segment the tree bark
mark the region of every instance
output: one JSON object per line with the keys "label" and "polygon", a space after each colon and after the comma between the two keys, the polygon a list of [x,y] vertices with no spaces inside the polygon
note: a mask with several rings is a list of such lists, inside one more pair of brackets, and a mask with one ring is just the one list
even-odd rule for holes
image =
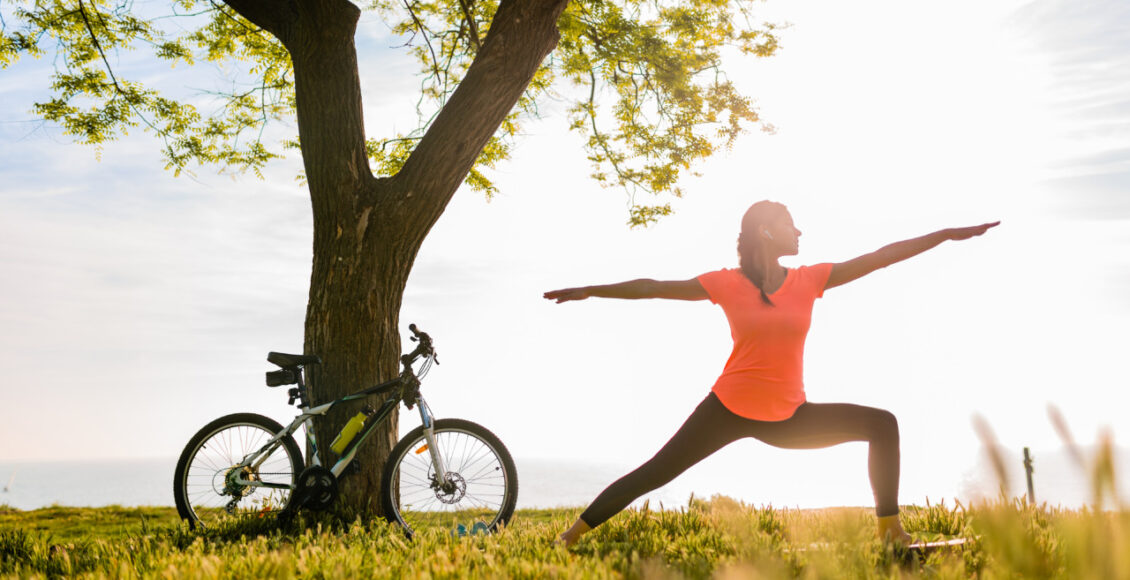
{"label": "tree bark", "polygon": [[[290,52],[294,68],[299,135],[314,217],[313,265],[305,331],[305,353],[321,356],[323,364],[310,367],[309,384],[314,404],[327,402],[396,376],[400,351],[399,310],[411,267],[425,237],[471,169],[481,151],[523,93],[543,59],[555,47],[558,37],[556,22],[568,0],[503,0],[498,9],[490,30],[467,75],[398,174],[391,179],[374,178],[365,151],[358,66],[354,37],[359,10],[347,0],[289,0],[269,17],[256,9],[262,4],[253,0],[228,0],[228,4],[256,24],[275,34]],[[378,491],[381,468],[399,432],[395,413],[386,427],[360,449],[357,456],[361,471],[345,479],[339,487],[345,505],[355,513],[376,513],[380,508]],[[347,419],[361,409],[361,403],[337,408],[314,426],[324,464],[336,461],[328,447]]]}

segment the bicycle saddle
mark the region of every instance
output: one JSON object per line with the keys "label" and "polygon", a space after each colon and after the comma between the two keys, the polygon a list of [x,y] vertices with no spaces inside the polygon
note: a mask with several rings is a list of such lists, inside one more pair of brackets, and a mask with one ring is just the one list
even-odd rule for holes
{"label": "bicycle saddle", "polygon": [[309,364],[321,364],[320,357],[313,355],[307,355],[287,354],[275,352],[270,352],[267,357],[268,362],[270,362],[281,367],[286,368],[294,367]]}

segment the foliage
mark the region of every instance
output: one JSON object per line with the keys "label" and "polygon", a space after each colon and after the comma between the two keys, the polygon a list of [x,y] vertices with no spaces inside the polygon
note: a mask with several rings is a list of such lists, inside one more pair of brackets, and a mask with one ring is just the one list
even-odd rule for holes
{"label": "foliage", "polygon": [[[191,163],[216,164],[223,167],[257,172],[270,160],[278,156],[262,142],[261,131],[267,121],[289,118],[293,111],[293,90],[288,53],[273,39],[221,5],[193,0],[182,0],[172,3],[173,14],[184,23],[170,26],[170,20],[140,13],[131,2],[108,2],[104,0],[16,1],[8,15],[20,25],[12,28],[6,20],[0,38],[0,64],[6,68],[25,54],[35,57],[51,56],[55,65],[48,100],[34,104],[34,113],[48,121],[58,123],[79,142],[101,147],[140,125],[161,139],[166,166],[178,174]],[[212,94],[212,111],[203,114],[192,98],[171,97],[143,82],[120,76],[131,68],[124,61],[139,49],[147,50],[149,58],[168,63],[171,67],[192,65],[199,61],[225,63],[231,75],[239,63],[247,63],[254,82],[245,86],[233,80],[231,89]],[[190,30],[179,34],[183,24]]]}
{"label": "foliage", "polygon": [[[344,521],[323,515],[305,515],[282,528],[272,519],[256,519],[197,534],[161,515],[174,516],[170,508],[51,508],[26,512],[0,508],[0,576],[147,577],[277,577],[488,578],[511,577],[749,578],[847,577],[860,578],[1124,578],[1130,576],[1130,516],[1128,512],[1071,511],[1008,501],[972,506],[908,506],[903,509],[906,528],[920,538],[968,537],[965,550],[938,551],[923,559],[894,552],[875,540],[874,517],[865,509],[790,510],[748,506],[723,497],[692,499],[688,508],[673,510],[634,509],[620,514],[590,534],[569,552],[553,545],[554,537],[575,519],[578,509],[519,510],[510,527],[495,535],[460,537],[440,533],[408,542],[398,530],[381,522]],[[107,537],[100,528],[87,528],[89,521],[116,521],[120,535]]]}
{"label": "foliage", "polygon": [[[51,58],[55,66],[48,99],[34,105],[34,114],[59,125],[76,140],[99,148],[140,126],[160,139],[166,166],[177,174],[194,164],[258,173],[269,161],[281,155],[277,146],[263,142],[268,123],[293,119],[295,110],[293,76],[289,54],[278,41],[218,1],[175,0],[169,13],[149,13],[155,8],[121,0],[16,0],[4,9],[0,43],[0,67],[8,68],[23,56]],[[753,25],[755,0],[578,0],[571,3],[560,22],[560,43],[480,156],[466,183],[490,196],[497,190],[484,171],[508,158],[523,125],[547,101],[567,101],[570,127],[583,134],[597,182],[626,189],[632,199],[629,223],[644,226],[671,212],[670,203],[637,203],[637,193],[681,195],[678,180],[692,164],[733,143],[747,125],[760,121],[754,108],[721,71],[724,50],[762,57],[772,55],[778,47],[774,24]],[[372,0],[366,8],[378,14],[422,66],[417,128],[398,135],[370,137],[366,144],[377,175],[391,175],[398,171],[464,76],[488,32],[498,0]],[[209,63],[219,72],[227,88],[203,94],[184,94],[183,80],[169,82],[140,64],[156,62],[182,69]],[[283,140],[282,147],[299,145],[298,138]]]}
{"label": "foliage", "polygon": [[[719,146],[728,147],[743,130],[744,124],[759,121],[749,99],[741,95],[720,69],[720,50],[728,46],[750,55],[771,56],[778,47],[772,23],[757,31],[750,26],[751,3],[714,0],[694,2],[660,2],[620,3],[597,0],[572,4],[561,21],[562,39],[554,59],[564,77],[585,88],[587,94],[570,108],[571,127],[586,134],[589,158],[596,166],[595,179],[628,188],[629,192],[670,192],[679,197],[678,178],[693,162],[712,155]],[[632,225],[645,225],[670,212],[670,204],[641,206],[633,201]],[[606,91],[615,97],[611,107],[599,105]],[[604,113],[613,118],[612,129],[601,122]],[[713,136],[703,130],[704,124],[715,128]]]}

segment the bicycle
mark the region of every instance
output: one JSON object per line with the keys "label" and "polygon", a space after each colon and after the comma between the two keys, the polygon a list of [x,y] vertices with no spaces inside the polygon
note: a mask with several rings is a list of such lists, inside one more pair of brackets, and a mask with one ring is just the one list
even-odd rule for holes
{"label": "bicycle", "polygon": [[[352,462],[359,447],[402,401],[409,410],[417,406],[422,423],[394,445],[382,470],[380,499],[385,518],[401,526],[409,537],[428,528],[441,528],[458,534],[492,532],[509,521],[515,508],[518,486],[516,467],[507,449],[493,433],[478,424],[460,419],[436,419],[420,393],[420,381],[437,361],[431,337],[410,324],[412,339],[420,344],[402,357],[399,377],[311,408],[304,381],[304,367],[322,362],[317,356],[270,352],[266,360],[282,368],[266,373],[267,387],[291,385],[288,404],[296,404],[301,413],[285,428],[271,418],[251,413],[237,413],[218,418],[199,430],[189,441],[178,460],[174,476],[174,494],[178,513],[192,528],[209,526],[228,518],[277,512],[287,518],[300,509],[324,510],[336,500],[338,480],[360,470]],[[322,465],[318,452],[318,442],[308,423],[336,406],[371,396],[384,397],[377,409],[368,406],[349,421],[330,447],[340,458],[329,468]],[[311,457],[307,467],[293,434],[303,425]],[[412,365],[422,358],[419,372]]]}

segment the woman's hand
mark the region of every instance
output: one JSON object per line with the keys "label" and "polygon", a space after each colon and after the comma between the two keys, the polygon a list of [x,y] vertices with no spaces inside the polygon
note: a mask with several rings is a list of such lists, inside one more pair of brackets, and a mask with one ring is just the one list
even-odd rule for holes
{"label": "woman's hand", "polygon": [[960,240],[964,240],[981,235],[990,229],[999,225],[1000,221],[988,223],[977,226],[973,226],[960,228],[953,228],[945,230],[947,235],[947,239],[956,241]]}
{"label": "woman's hand", "polygon": [[544,298],[551,300],[555,300],[558,304],[569,301],[588,299],[591,295],[589,290],[586,286],[581,288],[571,288],[551,291],[543,293]]}

